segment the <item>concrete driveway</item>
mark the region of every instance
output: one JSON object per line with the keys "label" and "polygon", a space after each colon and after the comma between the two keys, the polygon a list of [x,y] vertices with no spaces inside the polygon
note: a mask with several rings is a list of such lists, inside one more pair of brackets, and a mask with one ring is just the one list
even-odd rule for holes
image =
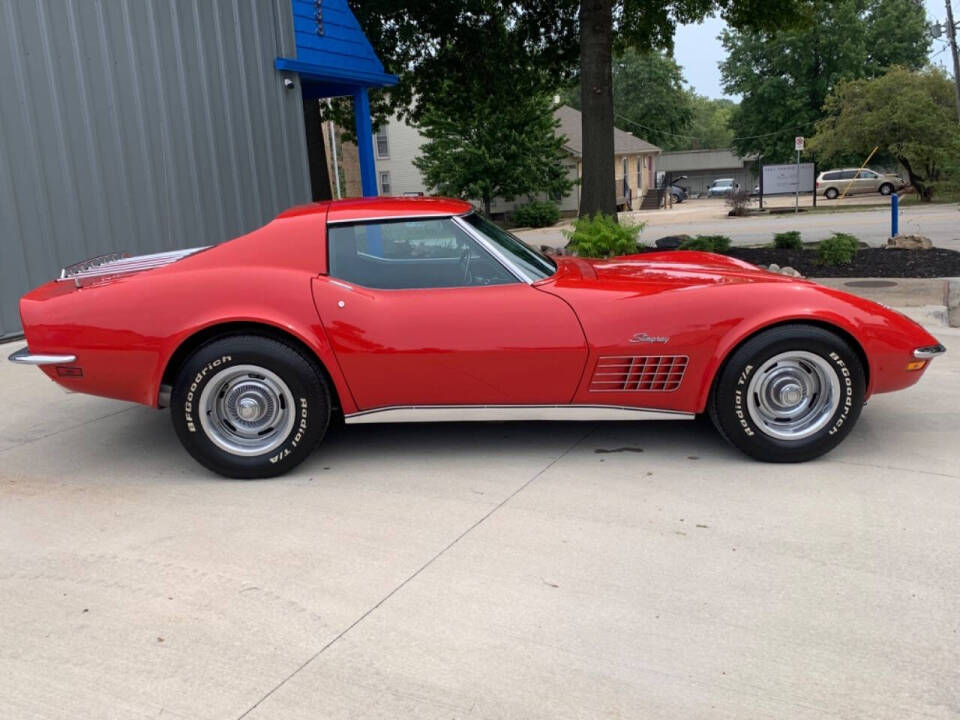
{"label": "concrete driveway", "polygon": [[850,438],[826,459],[799,466],[762,465],[745,459],[700,423],[419,425],[341,428],[293,475],[270,481],[227,481],[206,473],[179,449],[166,413],[80,395],[65,395],[35,369],[0,366],[0,718],[328,719],[333,718],[837,718],[852,719],[957,718],[960,704],[960,331],[934,329],[950,350],[913,390],[874,398]]}

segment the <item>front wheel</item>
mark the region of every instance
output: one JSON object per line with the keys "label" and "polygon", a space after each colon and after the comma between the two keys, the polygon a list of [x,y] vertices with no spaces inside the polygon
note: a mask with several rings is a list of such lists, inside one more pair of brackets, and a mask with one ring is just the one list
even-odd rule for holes
{"label": "front wheel", "polygon": [[785,325],[762,332],[747,341],[730,356],[716,380],[709,404],[711,418],[723,437],[751,457],[768,462],[802,462],[830,452],[849,433],[859,416],[865,397],[865,373],[858,356],[842,338],[825,329],[802,325]]}
{"label": "front wheel", "polygon": [[330,395],[325,382],[313,360],[291,345],[267,337],[245,335],[220,338],[201,347],[190,356],[178,373],[171,399],[171,413],[175,431],[187,451],[200,463],[216,473],[233,478],[267,478],[285,473],[304,460],[324,436],[330,419]]}
{"label": "front wheel", "polygon": [[879,189],[880,194],[884,196],[888,196],[892,194],[893,190],[893,186],[889,183],[883,183]]}

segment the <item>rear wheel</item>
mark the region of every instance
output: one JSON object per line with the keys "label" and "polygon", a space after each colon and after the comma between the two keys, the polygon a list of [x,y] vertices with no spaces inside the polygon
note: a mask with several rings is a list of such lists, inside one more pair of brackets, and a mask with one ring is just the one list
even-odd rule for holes
{"label": "rear wheel", "polygon": [[801,325],[785,325],[763,332],[748,340],[730,356],[716,380],[709,404],[711,419],[725,438],[748,455],[767,462],[800,462],[817,457],[833,449],[849,433],[859,416],[865,396],[865,374],[858,356],[842,338],[823,328]]}
{"label": "rear wheel", "polygon": [[839,192],[834,188],[828,188],[824,193],[826,198],[832,200],[838,198]]}
{"label": "rear wheel", "polygon": [[266,478],[287,472],[305,459],[325,434],[330,418],[330,395],[324,379],[312,359],[304,356],[298,349],[280,341],[258,336],[231,336],[216,340],[201,347],[188,358],[178,374],[171,399],[172,420],[179,439],[194,458],[210,470],[232,478]]}

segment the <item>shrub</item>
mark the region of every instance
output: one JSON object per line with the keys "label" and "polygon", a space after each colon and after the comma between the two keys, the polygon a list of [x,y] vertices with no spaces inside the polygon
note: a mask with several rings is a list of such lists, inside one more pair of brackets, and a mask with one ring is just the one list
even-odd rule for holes
{"label": "shrub", "polygon": [[726,199],[726,203],[731,209],[729,213],[730,216],[746,216],[750,214],[750,207],[753,201],[748,191],[741,189],[730,194]]}
{"label": "shrub", "polygon": [[718,253],[725,253],[731,248],[731,238],[721,235],[699,235],[695,237],[685,241],[680,245],[678,249],[683,250],[691,250]]}
{"label": "shrub", "polygon": [[564,233],[569,239],[567,248],[583,257],[610,257],[636,253],[638,248],[637,236],[643,228],[643,224],[619,224],[614,217],[598,213],[592,217],[587,216],[578,218],[573,225],[573,229]]}
{"label": "shrub", "polygon": [[803,244],[801,238],[801,233],[798,231],[789,231],[785,232],[774,234],[774,247],[781,249],[803,249]]}
{"label": "shrub", "polygon": [[850,264],[859,248],[859,242],[857,238],[849,234],[843,233],[834,233],[834,235],[820,242],[818,248],[818,256],[821,263],[830,266],[842,264]]}
{"label": "shrub", "polygon": [[517,226],[532,227],[546,227],[554,224],[560,219],[560,212],[558,207],[555,203],[548,201],[533,201],[514,209],[512,217],[513,221]]}

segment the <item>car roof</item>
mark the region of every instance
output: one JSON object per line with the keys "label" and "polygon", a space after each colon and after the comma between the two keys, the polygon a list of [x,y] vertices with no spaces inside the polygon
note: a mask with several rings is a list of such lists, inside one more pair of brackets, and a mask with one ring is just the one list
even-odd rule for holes
{"label": "car roof", "polygon": [[727,182],[731,182],[731,184],[734,180],[734,178],[719,178],[714,180],[714,183]]}
{"label": "car roof", "polygon": [[471,203],[462,200],[439,197],[368,197],[318,202],[291,208],[281,213],[277,218],[284,218],[310,214],[326,213],[328,222],[341,222],[355,220],[387,219],[414,216],[419,217],[461,215],[473,210]]}

